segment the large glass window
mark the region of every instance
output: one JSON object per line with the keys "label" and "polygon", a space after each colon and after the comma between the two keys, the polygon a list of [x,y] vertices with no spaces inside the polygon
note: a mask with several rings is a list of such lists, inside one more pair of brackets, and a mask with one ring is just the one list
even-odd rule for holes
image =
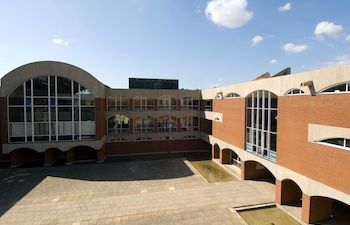
{"label": "large glass window", "polygon": [[232,92],[227,94],[226,94],[225,98],[236,98],[240,97],[240,95],[236,93]]}
{"label": "large glass window", "polygon": [[260,90],[252,93],[247,97],[246,102],[246,147],[247,151],[275,162],[276,160],[276,148],[277,126],[277,96],[269,91]]}
{"label": "large glass window", "polygon": [[8,96],[9,101],[9,142],[15,142],[71,140],[93,139],[95,136],[95,116],[94,97],[90,91],[76,82],[66,78],[57,76],[39,76],[31,79],[25,82],[17,88]]}
{"label": "large glass window", "polygon": [[304,91],[300,89],[293,89],[289,90],[286,94],[287,95],[300,95],[304,94]]}

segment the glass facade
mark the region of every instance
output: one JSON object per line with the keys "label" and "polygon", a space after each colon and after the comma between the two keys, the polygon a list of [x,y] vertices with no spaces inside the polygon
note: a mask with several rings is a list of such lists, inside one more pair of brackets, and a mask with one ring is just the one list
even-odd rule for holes
{"label": "glass facade", "polygon": [[95,101],[94,97],[90,91],[73,80],[58,76],[40,76],[29,80],[25,82],[17,88],[8,96],[9,128],[9,142],[35,142],[46,141],[73,140],[95,139]]}
{"label": "glass facade", "polygon": [[276,161],[276,151],[277,129],[277,96],[269,91],[260,90],[252,93],[247,97],[246,102],[246,150],[261,157],[263,157],[271,161]]}

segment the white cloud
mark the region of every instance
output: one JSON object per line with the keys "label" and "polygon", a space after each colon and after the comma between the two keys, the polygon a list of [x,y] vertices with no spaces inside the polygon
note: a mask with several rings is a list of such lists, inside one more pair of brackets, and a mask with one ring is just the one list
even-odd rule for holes
{"label": "white cloud", "polygon": [[318,23],[315,28],[314,33],[318,38],[322,40],[324,37],[325,36],[334,37],[332,38],[337,38],[341,32],[342,32],[343,28],[341,25],[337,25],[331,22],[325,21],[321,21],[323,22]]}
{"label": "white cloud", "polygon": [[350,35],[348,35],[345,39],[345,41],[350,42]]}
{"label": "white cloud", "polygon": [[271,59],[270,62],[270,64],[275,64],[279,61],[276,59]]}
{"label": "white cloud", "polygon": [[52,41],[53,44],[60,45],[68,46],[70,43],[70,41],[65,40],[61,38],[53,38]]}
{"label": "white cloud", "polygon": [[259,36],[261,35],[256,35],[256,36],[252,38],[251,43],[252,46],[256,46],[265,39],[263,38],[265,37]]}
{"label": "white cloud", "polygon": [[346,55],[342,55],[335,58],[335,60],[330,62],[326,63],[326,65],[331,66],[337,65],[341,65],[350,64],[350,55],[348,54],[344,54]]}
{"label": "white cloud", "polygon": [[278,8],[278,11],[283,12],[290,11],[292,8],[291,2],[290,4],[289,2],[284,5]]}
{"label": "white cloud", "polygon": [[233,28],[237,28],[242,26],[252,19],[253,13],[246,10],[247,4],[247,0],[212,0],[208,2],[205,12],[208,19],[209,19],[217,25],[233,29]]}
{"label": "white cloud", "polygon": [[304,44],[298,45],[297,45],[293,43],[286,43],[283,47],[284,50],[288,53],[299,53],[305,51],[308,47],[308,46]]}

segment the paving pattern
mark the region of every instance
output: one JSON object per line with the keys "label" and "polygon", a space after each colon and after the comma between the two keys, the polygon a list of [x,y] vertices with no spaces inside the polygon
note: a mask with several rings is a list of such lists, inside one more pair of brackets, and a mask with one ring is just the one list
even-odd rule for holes
{"label": "paving pattern", "polygon": [[227,224],[246,224],[231,208],[234,207],[274,202],[274,186],[266,182],[244,181],[234,181],[209,184],[184,158],[175,159],[168,159],[80,165],[62,167],[10,169],[0,170],[0,178],[1,182],[0,191],[0,225],[71,225],[140,224],[196,224],[200,225]]}

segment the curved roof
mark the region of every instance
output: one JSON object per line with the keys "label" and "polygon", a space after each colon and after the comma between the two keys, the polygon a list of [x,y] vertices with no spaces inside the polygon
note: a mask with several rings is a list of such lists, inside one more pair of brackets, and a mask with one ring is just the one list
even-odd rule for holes
{"label": "curved roof", "polygon": [[40,76],[45,75],[55,75],[65,77],[75,81],[92,91],[95,97],[100,98],[105,98],[105,85],[96,79],[96,78],[86,71],[80,68],[73,65],[61,62],[55,61],[40,61],[23,65],[11,71],[4,76],[1,80],[1,84],[0,93],[2,97],[8,96],[11,92],[24,82],[29,79]]}

